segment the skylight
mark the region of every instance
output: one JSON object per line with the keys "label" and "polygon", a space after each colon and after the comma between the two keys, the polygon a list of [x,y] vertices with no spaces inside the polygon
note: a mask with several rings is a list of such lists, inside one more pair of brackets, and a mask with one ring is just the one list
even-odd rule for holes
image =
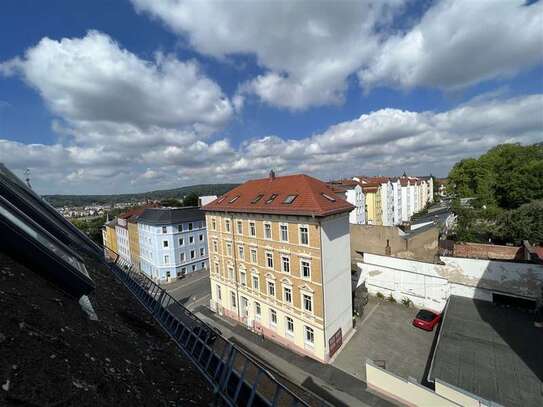
{"label": "skylight", "polygon": [[335,198],[325,193],[321,193],[322,196],[328,200],[332,202],[335,202],[336,200]]}
{"label": "skylight", "polygon": [[229,201],[229,203],[233,203],[241,196],[239,195],[236,196]]}
{"label": "skylight", "polygon": [[299,195],[293,194],[295,195],[289,195],[284,199],[283,203],[286,204],[292,204],[297,197]]}
{"label": "skylight", "polygon": [[219,204],[223,202],[226,198],[227,196],[225,195],[223,196],[222,196],[217,200],[217,204]]}
{"label": "skylight", "polygon": [[266,201],[265,203],[268,204],[272,202],[273,202],[273,200],[279,195],[277,194],[272,194]]}
{"label": "skylight", "polygon": [[262,194],[260,194],[256,196],[251,202],[251,204],[255,204],[261,200],[264,195]]}

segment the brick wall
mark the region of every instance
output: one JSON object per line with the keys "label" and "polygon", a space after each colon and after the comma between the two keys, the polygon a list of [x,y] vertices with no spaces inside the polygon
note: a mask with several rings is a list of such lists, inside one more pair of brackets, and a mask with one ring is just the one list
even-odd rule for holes
{"label": "brick wall", "polygon": [[487,244],[465,243],[461,244],[454,244],[454,257],[461,257],[482,259],[505,260],[523,260],[524,251],[522,247],[512,246],[507,246]]}

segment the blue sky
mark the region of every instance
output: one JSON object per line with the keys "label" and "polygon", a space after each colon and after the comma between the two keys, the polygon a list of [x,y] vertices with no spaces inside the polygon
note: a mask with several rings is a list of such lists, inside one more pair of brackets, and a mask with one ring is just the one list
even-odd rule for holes
{"label": "blue sky", "polygon": [[326,179],[362,174],[432,173],[443,177],[458,159],[478,155],[500,142],[530,143],[543,140],[543,8],[540,1],[529,5],[517,0],[503,0],[497,3],[465,1],[344,1],[337,6],[327,1],[198,2],[169,0],[79,1],[7,1],[0,6],[0,33],[5,40],[0,43],[0,159],[19,174],[30,167],[35,188],[41,193],[100,193],[131,192],[208,182],[240,181],[265,175],[271,167],[280,173],[304,172]]}

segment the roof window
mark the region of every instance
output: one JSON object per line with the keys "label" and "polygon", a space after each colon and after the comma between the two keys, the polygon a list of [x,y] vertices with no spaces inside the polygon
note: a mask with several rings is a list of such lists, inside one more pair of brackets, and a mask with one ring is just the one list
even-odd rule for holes
{"label": "roof window", "polygon": [[217,204],[219,204],[223,202],[227,197],[228,196],[224,195],[222,196],[217,200]]}
{"label": "roof window", "polygon": [[297,197],[299,195],[294,194],[293,195],[289,195],[284,199],[283,203],[286,204],[292,204]]}
{"label": "roof window", "polygon": [[268,204],[274,201],[274,199],[279,195],[274,193],[275,194],[273,194],[267,199],[265,203]]}
{"label": "roof window", "polygon": [[241,196],[239,195],[236,196],[229,201],[229,203],[233,203]]}
{"label": "roof window", "polygon": [[335,202],[336,200],[335,198],[325,193],[321,193],[322,196],[328,200],[332,202]]}
{"label": "roof window", "polygon": [[259,202],[263,197],[264,195],[262,194],[260,194],[256,196],[251,202],[251,204],[255,204]]}

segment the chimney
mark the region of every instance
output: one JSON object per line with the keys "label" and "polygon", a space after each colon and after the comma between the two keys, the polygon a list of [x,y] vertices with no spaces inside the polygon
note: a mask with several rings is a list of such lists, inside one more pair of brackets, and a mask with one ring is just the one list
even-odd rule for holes
{"label": "chimney", "polygon": [[270,169],[269,176],[270,180],[274,180],[275,178],[275,173],[273,169],[271,171]]}

